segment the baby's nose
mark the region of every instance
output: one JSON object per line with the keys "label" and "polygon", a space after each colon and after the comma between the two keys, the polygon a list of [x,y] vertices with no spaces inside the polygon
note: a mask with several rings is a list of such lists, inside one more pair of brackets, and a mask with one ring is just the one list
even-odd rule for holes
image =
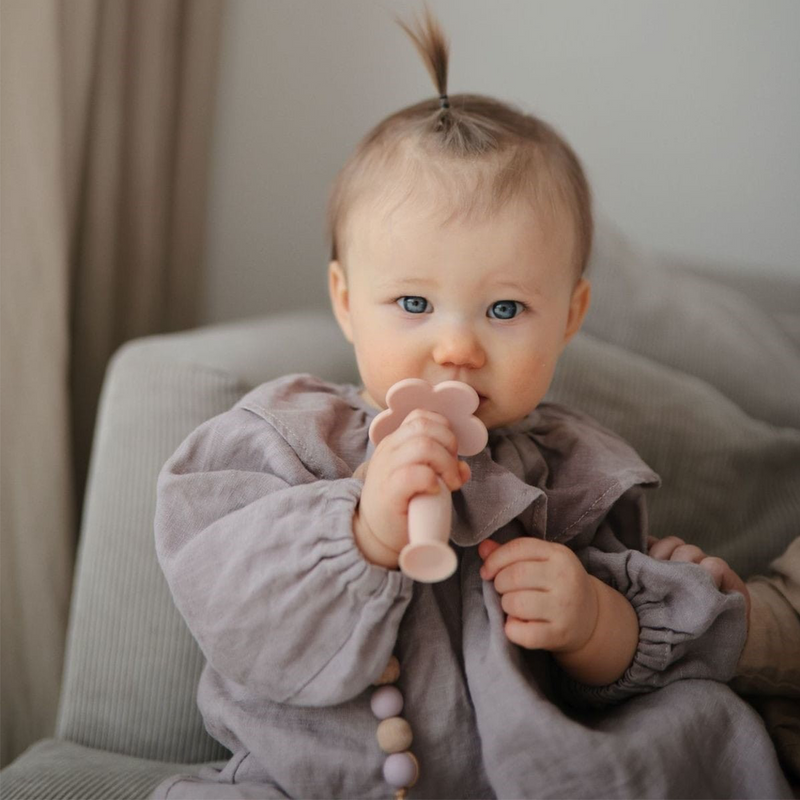
{"label": "baby's nose", "polygon": [[451,365],[476,369],[482,367],[485,362],[485,353],[478,337],[472,330],[464,326],[451,328],[441,333],[436,342],[433,352],[433,357],[437,364],[444,366]]}

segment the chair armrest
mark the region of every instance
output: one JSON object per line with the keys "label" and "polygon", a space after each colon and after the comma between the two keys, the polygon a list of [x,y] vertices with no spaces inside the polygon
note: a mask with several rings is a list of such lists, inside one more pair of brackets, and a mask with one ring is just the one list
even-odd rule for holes
{"label": "chair armrest", "polygon": [[339,381],[357,373],[350,348],[327,314],[308,312],[143,338],[126,343],[111,359],[101,393],[83,512],[56,735],[88,747],[157,760],[192,763],[222,758],[226,751],[205,732],[194,696],[204,658],[176,609],[156,559],[153,535],[156,480],[162,465],[194,427],[229,408],[254,385],[287,372],[316,371],[322,377]]}

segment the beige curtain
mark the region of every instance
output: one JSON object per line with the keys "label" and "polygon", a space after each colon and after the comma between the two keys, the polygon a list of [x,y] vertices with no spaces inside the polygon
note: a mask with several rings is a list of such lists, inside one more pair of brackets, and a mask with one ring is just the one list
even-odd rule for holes
{"label": "beige curtain", "polygon": [[2,602],[0,764],[5,764],[36,739],[52,735],[59,689],[73,559],[98,395],[108,358],[121,343],[136,336],[188,327],[197,323],[209,151],[224,0],[1,0],[0,144],[2,164],[2,237],[0,241],[0,557]]}

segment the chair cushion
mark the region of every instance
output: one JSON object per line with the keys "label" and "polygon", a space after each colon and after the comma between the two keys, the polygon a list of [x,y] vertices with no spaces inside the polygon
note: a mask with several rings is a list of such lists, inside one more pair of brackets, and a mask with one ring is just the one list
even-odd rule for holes
{"label": "chair cushion", "polygon": [[647,494],[651,533],[659,538],[674,534],[726,559],[743,576],[765,571],[770,561],[781,554],[800,532],[800,430],[772,425],[751,417],[711,384],[581,332],[565,350],[547,398],[584,411],[627,440],[663,480],[661,488]]}
{"label": "chair cushion", "polygon": [[0,796],[5,800],[45,800],[51,798],[68,800],[144,800],[163,779],[175,773],[197,770],[196,766],[148,760],[95,749],[59,739],[46,739],[36,743],[0,773]]}
{"label": "chair cushion", "polygon": [[163,463],[195,425],[231,406],[245,390],[234,377],[188,363],[180,364],[158,359],[148,349],[130,345],[118,354],[107,373],[96,428],[72,603],[62,692],[56,735],[99,750],[110,750],[148,759],[191,762],[222,758],[225,750],[205,733],[193,694],[203,664],[201,655],[174,605],[155,555],[153,528],[156,478]]}
{"label": "chair cushion", "polygon": [[[702,275],[665,257],[656,257],[631,244],[617,227],[604,220],[598,225],[596,242],[588,272],[594,296],[583,330],[598,338],[703,379],[739,406],[750,416],[777,425],[800,428],[800,353],[791,335],[791,312],[800,308],[800,280],[761,278],[758,292],[756,281],[716,279],[711,272]],[[776,308],[773,314],[741,289],[770,302]],[[773,298],[778,291],[785,299],[778,307]]]}

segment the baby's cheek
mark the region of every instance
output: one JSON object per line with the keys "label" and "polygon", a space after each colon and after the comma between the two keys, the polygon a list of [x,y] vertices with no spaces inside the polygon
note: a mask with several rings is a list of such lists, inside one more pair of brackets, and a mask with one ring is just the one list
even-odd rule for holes
{"label": "baby's cheek", "polygon": [[539,403],[549,387],[555,370],[555,363],[554,359],[533,358],[529,356],[522,359],[519,368],[513,371],[510,378],[509,391],[510,396],[518,398],[521,405],[533,407]]}
{"label": "baby's cheek", "polygon": [[383,404],[387,390],[401,379],[414,376],[412,365],[408,364],[401,353],[396,352],[389,344],[378,341],[372,341],[356,348],[356,354],[361,378],[370,394],[378,402]]}

